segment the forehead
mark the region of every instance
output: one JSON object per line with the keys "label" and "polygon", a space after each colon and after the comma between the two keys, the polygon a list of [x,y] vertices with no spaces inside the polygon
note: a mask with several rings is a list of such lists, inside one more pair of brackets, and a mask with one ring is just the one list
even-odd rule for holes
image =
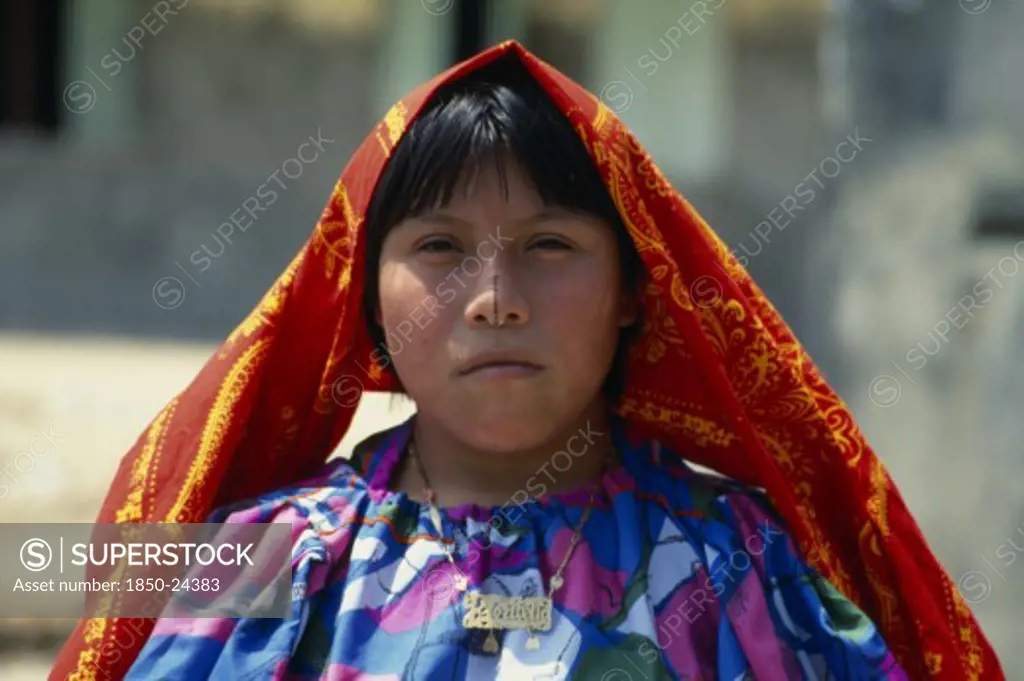
{"label": "forehead", "polygon": [[410,219],[407,223],[424,225],[443,224],[456,228],[498,224],[512,232],[556,225],[577,230],[585,228],[611,237],[611,227],[598,217],[554,203],[546,202],[533,181],[520,165],[512,160],[499,168],[491,162],[466,170],[447,203],[438,202],[433,209],[429,209]]}
{"label": "forehead", "polygon": [[448,202],[444,203],[439,202],[435,208],[441,208],[455,212],[476,209],[537,211],[545,206],[544,201],[534,182],[518,162],[510,158],[499,160],[486,160],[480,163],[468,164],[463,170]]}

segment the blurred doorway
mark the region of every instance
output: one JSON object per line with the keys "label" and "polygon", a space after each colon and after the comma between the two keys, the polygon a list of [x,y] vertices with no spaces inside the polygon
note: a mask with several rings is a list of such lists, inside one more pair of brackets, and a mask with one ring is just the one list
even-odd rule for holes
{"label": "blurred doorway", "polygon": [[0,126],[52,132],[58,128],[60,120],[59,66],[61,62],[67,4],[65,0],[30,2],[23,0],[0,0]]}

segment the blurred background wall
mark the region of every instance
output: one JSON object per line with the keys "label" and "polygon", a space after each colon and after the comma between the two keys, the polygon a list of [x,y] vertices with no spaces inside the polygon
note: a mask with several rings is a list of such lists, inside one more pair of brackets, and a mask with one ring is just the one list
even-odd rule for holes
{"label": "blurred background wall", "polygon": [[[1003,660],[1009,678],[1024,678],[1021,619],[1024,602],[1024,523],[1024,273],[1024,3],[1007,0],[683,0],[0,0],[0,522],[92,521],[119,459],[162,405],[188,382],[218,342],[244,317],[306,239],[349,155],[395,99],[448,65],[502,39],[514,38],[600,96],[636,133],[669,178],[700,210],[768,293],[855,415],[895,479],[935,551],[964,591]],[[2,678],[40,678],[70,622],[0,622]],[[360,406],[359,429],[340,448],[409,412],[373,395]],[[267,208],[242,230],[216,232],[255,196]]]}

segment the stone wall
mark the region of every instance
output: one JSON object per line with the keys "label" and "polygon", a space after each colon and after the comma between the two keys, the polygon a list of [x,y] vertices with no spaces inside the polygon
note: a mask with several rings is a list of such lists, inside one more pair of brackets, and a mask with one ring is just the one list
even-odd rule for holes
{"label": "stone wall", "polygon": [[[380,64],[377,43],[344,41],[281,22],[199,10],[181,13],[132,60],[124,62],[117,80],[105,79],[110,89],[130,88],[129,73],[139,85],[130,96],[135,114],[121,132],[97,141],[70,137],[51,140],[0,136],[0,290],[20,294],[0,296],[0,328],[24,328],[70,332],[111,332],[169,337],[214,338],[226,334],[247,312],[307,238],[346,160],[379,117],[372,81]],[[166,276],[182,283],[184,298],[173,310],[154,302],[154,285]],[[97,84],[94,107],[78,116],[112,116],[113,97]],[[235,213],[244,227],[218,241],[214,232]],[[258,201],[256,220],[246,219],[246,201]],[[90,62],[100,74],[101,52]],[[121,43],[118,54],[131,54]]]}
{"label": "stone wall", "polygon": [[996,131],[922,138],[847,182],[832,231],[814,258],[829,265],[839,294],[832,311],[843,358],[841,389],[870,442],[885,462],[931,545],[954,578],[963,580],[963,590],[1004,659],[1007,671],[1024,669],[1024,658],[1013,644],[1018,638],[1019,609],[1024,600],[1024,572],[996,552],[1009,537],[1024,547],[1024,462],[1020,448],[1024,433],[1019,414],[1024,401],[1024,238],[979,242],[972,237],[971,228],[982,189],[994,181],[1024,180],[1024,150]]}

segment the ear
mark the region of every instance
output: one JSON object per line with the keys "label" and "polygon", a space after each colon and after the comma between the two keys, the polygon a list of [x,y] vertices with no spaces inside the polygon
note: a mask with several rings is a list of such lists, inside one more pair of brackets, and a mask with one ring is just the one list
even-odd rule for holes
{"label": "ear", "polygon": [[640,315],[639,290],[634,291],[624,286],[619,298],[619,326],[624,328],[631,326],[636,323]]}

